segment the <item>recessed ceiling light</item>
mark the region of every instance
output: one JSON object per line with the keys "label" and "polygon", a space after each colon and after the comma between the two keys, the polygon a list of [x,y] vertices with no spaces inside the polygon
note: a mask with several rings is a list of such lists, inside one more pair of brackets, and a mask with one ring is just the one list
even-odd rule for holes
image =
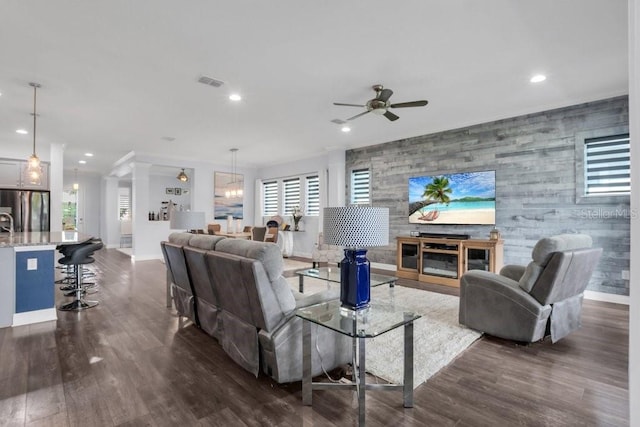
{"label": "recessed ceiling light", "polygon": [[28,134],[28,131],[24,129],[18,129],[17,128],[16,133],[26,135],[24,134]]}
{"label": "recessed ceiling light", "polygon": [[341,129],[342,132],[347,133],[351,131],[351,128],[350,127],[345,125]]}
{"label": "recessed ceiling light", "polygon": [[229,97],[230,100],[235,101],[239,101],[243,98],[238,94],[231,94]]}
{"label": "recessed ceiling light", "polygon": [[87,163],[86,160],[79,160],[78,163],[81,164],[85,164]]}
{"label": "recessed ceiling light", "polygon": [[537,83],[542,82],[546,80],[546,76],[542,74],[537,74],[533,76],[532,76],[530,80],[531,83]]}
{"label": "recessed ceiling light", "polygon": [[84,156],[88,157],[92,157],[95,155],[92,153],[88,152],[84,154],[86,155]]}

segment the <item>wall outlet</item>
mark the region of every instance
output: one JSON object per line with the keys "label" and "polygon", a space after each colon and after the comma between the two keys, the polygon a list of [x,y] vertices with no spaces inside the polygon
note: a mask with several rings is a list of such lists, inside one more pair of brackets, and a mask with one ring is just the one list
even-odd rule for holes
{"label": "wall outlet", "polygon": [[630,280],[630,274],[629,270],[623,270],[622,273],[622,279],[625,280]]}

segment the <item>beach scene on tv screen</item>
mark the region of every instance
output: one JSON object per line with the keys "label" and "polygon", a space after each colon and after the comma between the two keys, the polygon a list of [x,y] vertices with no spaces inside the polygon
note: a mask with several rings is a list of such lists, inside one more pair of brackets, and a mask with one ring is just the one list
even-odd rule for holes
{"label": "beach scene on tv screen", "polygon": [[419,224],[495,224],[495,171],[482,171],[415,177],[409,179],[409,222]]}

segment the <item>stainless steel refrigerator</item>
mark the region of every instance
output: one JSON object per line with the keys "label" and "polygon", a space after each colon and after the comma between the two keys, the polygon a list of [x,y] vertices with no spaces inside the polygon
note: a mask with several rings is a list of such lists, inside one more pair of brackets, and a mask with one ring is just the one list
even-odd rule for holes
{"label": "stainless steel refrigerator", "polygon": [[[50,231],[50,193],[47,191],[25,190],[0,190],[0,212],[5,212],[11,214],[14,219],[14,232],[27,232]],[[4,216],[0,216],[0,231],[6,231],[4,228],[9,226],[9,220]]]}

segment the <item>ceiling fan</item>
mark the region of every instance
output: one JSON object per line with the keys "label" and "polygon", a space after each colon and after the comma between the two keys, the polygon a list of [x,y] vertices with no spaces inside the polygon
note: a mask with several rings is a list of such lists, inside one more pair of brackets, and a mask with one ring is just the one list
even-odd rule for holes
{"label": "ceiling fan", "polygon": [[385,89],[381,84],[371,86],[376,93],[376,97],[368,101],[365,105],[342,103],[334,103],[334,105],[341,106],[364,107],[368,110],[347,119],[345,120],[349,121],[353,120],[370,112],[384,116],[391,121],[399,120],[399,116],[387,110],[390,108],[396,108],[417,107],[426,106],[428,101],[424,100],[391,104],[389,99],[393,93],[393,91],[389,89]]}

